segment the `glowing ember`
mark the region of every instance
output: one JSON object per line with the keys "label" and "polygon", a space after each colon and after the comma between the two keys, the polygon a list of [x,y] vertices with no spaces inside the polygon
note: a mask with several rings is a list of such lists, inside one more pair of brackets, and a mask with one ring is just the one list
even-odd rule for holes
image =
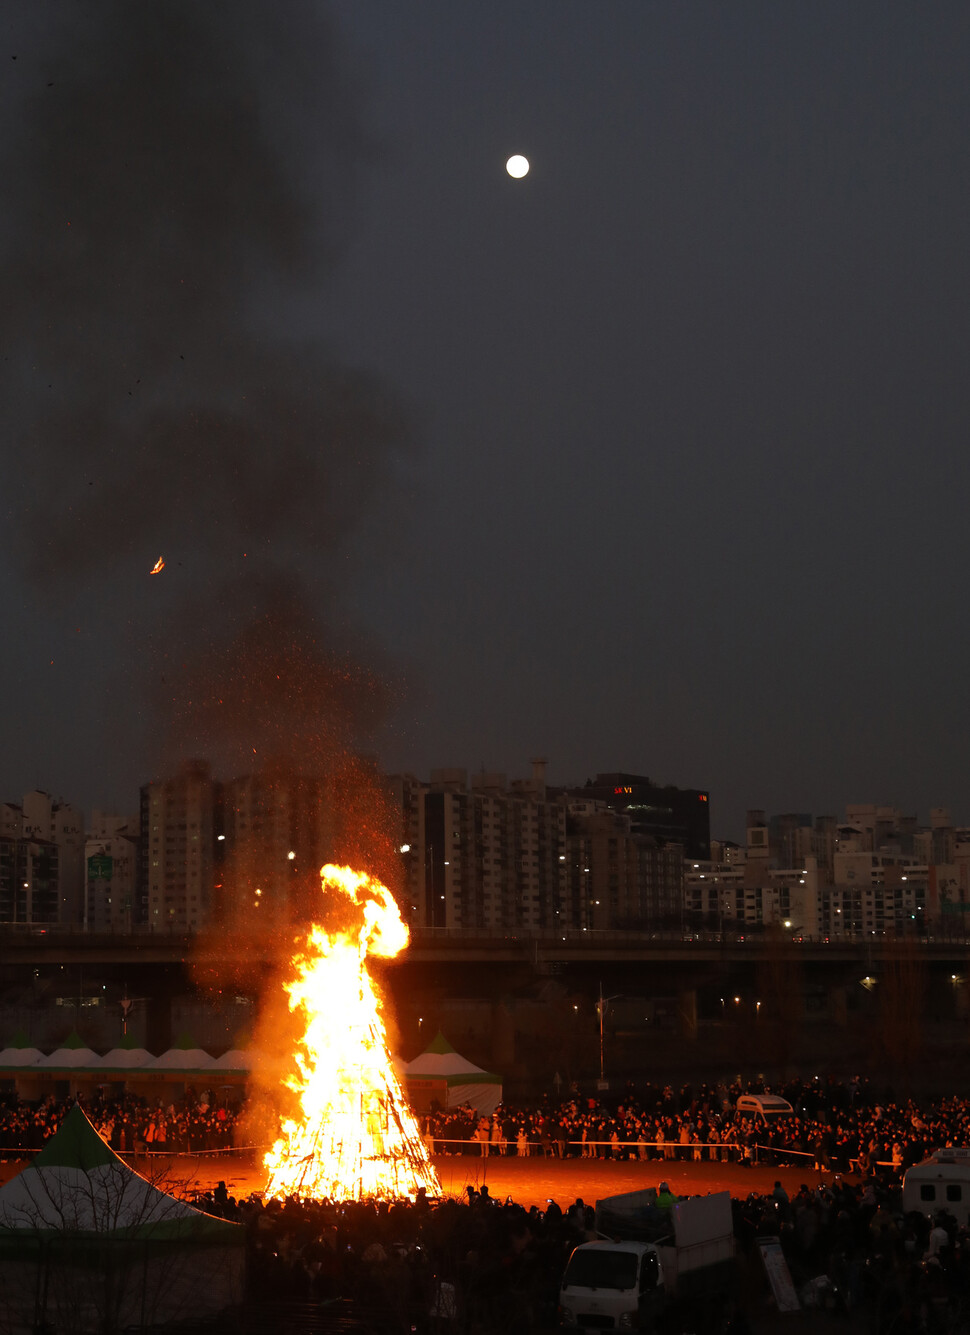
{"label": "glowing ember", "polygon": [[160,554],[155,564],[149,573],[153,575],[160,573],[165,568],[165,562],[162,556]]}
{"label": "glowing ember", "polygon": [[423,1187],[433,1195],[441,1191],[420,1133],[392,1065],[378,995],[365,963],[368,953],[391,959],[406,946],[409,934],[391,894],[380,882],[348,868],[326,865],[320,873],[325,888],[345,897],[354,925],[332,933],[314,925],[302,953],[295,957],[296,978],[287,985],[290,1010],[301,1012],[306,1026],[295,1056],[299,1074],[285,1082],[300,1098],[301,1120],[285,1120],[279,1138],[263,1161],[270,1173],[265,1195],[280,1198],[290,1195],[319,1199],[403,1199]]}

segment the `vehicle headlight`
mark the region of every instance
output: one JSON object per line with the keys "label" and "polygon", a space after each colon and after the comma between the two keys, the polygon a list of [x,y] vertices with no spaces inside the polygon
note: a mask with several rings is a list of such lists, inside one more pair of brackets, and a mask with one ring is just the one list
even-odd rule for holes
{"label": "vehicle headlight", "polygon": [[620,1314],[617,1321],[617,1327],[624,1329],[633,1329],[635,1313],[627,1311]]}

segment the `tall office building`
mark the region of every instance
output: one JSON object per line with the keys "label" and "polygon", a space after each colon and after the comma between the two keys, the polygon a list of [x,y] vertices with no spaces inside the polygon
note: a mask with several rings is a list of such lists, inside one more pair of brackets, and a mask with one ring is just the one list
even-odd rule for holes
{"label": "tall office building", "polygon": [[570,926],[591,929],[638,929],[676,926],[682,918],[683,850],[679,844],[663,842],[654,836],[632,831],[630,818],[586,799],[568,804],[567,849],[568,882],[563,918]]}
{"label": "tall office building", "polygon": [[710,807],[708,791],[657,785],[644,776],[618,772],[598,774],[581,787],[558,789],[554,791],[574,802],[593,802],[628,818],[631,834],[651,836],[662,842],[681,845],[687,857],[699,860],[710,858]]}

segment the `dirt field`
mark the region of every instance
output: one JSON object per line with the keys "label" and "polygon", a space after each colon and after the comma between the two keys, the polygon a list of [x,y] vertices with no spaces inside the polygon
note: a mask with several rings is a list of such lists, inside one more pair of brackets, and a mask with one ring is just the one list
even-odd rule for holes
{"label": "dirt field", "polygon": [[[776,1179],[781,1180],[791,1196],[803,1182],[811,1186],[831,1179],[831,1174],[820,1174],[805,1168],[779,1168],[768,1164],[746,1169],[740,1165],[704,1162],[618,1161],[598,1159],[445,1155],[434,1160],[445,1195],[462,1196],[467,1186],[487,1184],[492,1197],[503,1200],[508,1195],[527,1208],[535,1205],[543,1209],[550,1198],[565,1206],[580,1196],[589,1203],[604,1196],[656,1185],[664,1179],[679,1195],[706,1193],[726,1189],[741,1199],[752,1192],[770,1192]],[[231,1194],[241,1198],[262,1189],[266,1178],[254,1155],[235,1154],[223,1156],[179,1156],[139,1161],[138,1170],[156,1180],[179,1197],[213,1188],[220,1179],[225,1181]],[[17,1163],[0,1163],[0,1181],[7,1181],[24,1165]]]}
{"label": "dirt field", "polygon": [[752,1192],[769,1192],[778,1178],[792,1195],[804,1181],[812,1186],[832,1176],[767,1165],[747,1169],[737,1164],[649,1161],[645,1162],[587,1159],[521,1158],[447,1156],[434,1159],[445,1194],[461,1195],[467,1186],[487,1183],[491,1195],[503,1199],[508,1195],[527,1208],[536,1205],[544,1209],[549,1198],[569,1205],[578,1195],[590,1203],[603,1196],[641,1189],[666,1181],[677,1195],[699,1194],[728,1189],[734,1196],[743,1198]]}

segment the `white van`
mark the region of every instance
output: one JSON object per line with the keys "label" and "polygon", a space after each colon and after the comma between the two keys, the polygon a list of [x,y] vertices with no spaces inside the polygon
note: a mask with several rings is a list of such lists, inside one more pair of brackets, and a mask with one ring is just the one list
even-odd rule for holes
{"label": "white van", "polygon": [[739,1095],[734,1109],[737,1115],[766,1125],[780,1118],[794,1115],[794,1109],[788,1101],[778,1096],[767,1094],[760,1095]]}
{"label": "white van", "polygon": [[953,1215],[961,1226],[970,1225],[970,1148],[949,1148],[936,1151],[925,1161],[908,1169],[904,1175],[903,1188],[903,1212],[914,1210],[931,1217],[942,1209]]}

